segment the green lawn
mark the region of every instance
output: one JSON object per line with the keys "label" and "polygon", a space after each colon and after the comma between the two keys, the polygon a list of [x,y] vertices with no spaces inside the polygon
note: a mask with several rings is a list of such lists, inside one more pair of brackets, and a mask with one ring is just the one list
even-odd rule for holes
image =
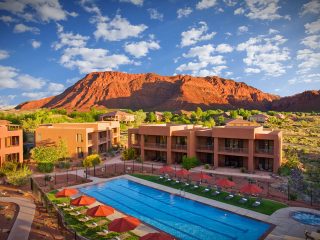
{"label": "green lawn", "polygon": [[270,215],[277,210],[283,208],[288,207],[285,204],[267,199],[263,199],[261,205],[257,207],[253,207],[252,204],[255,200],[255,198],[250,198],[247,203],[243,204],[239,203],[240,197],[241,196],[237,196],[230,200],[225,200],[225,197],[229,194],[225,192],[223,192],[217,196],[213,196],[212,197],[211,192],[202,192],[204,189],[204,187],[200,187],[197,189],[193,189],[189,187],[185,187],[184,184],[173,184],[170,182],[166,182],[162,180],[161,179],[160,181],[158,176],[147,175],[137,174],[132,174],[132,176],[139,178],[159,184],[171,187],[177,189],[183,189],[187,192],[197,195],[215,200],[237,206],[243,208],[258,212],[263,214]]}
{"label": "green lawn", "polygon": [[[66,224],[80,235],[94,240],[111,239],[116,236],[117,236],[121,235],[119,233],[111,232],[108,234],[108,238],[106,237],[102,237],[96,234],[96,232],[101,231],[104,229],[107,229],[107,224],[111,221],[104,217],[96,217],[92,220],[89,221],[85,223],[79,221],[78,219],[85,217],[85,215],[75,216],[70,215],[67,211],[62,210],[64,214],[64,217]],[[56,198],[55,196],[56,190],[54,190],[47,194],[48,197],[50,201],[56,204],[62,203],[64,202],[69,204],[70,200],[68,197],[62,198]],[[92,229],[88,228],[85,224],[95,222],[102,220],[108,220],[108,223],[104,226],[98,227],[94,229]],[[125,240],[138,240],[139,238],[132,233],[128,232],[131,236],[126,238]],[[87,207],[83,206],[85,207],[80,207],[76,209],[80,211],[83,209],[87,209]],[[59,208],[62,209],[64,208]]]}

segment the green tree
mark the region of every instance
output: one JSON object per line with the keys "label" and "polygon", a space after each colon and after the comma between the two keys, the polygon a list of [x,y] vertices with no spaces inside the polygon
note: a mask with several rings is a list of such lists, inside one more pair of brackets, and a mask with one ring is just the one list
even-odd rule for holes
{"label": "green tree", "polygon": [[156,116],[154,112],[149,112],[147,115],[147,121],[150,122],[156,122],[157,121]]}
{"label": "green tree", "polygon": [[70,157],[66,142],[64,140],[60,140],[57,146],[56,147],[57,154],[58,156],[58,160],[65,160]]}
{"label": "green tree", "polygon": [[205,121],[203,125],[206,127],[209,127],[210,128],[216,125],[216,124],[213,118],[211,118],[207,121]]}
{"label": "green tree", "polygon": [[123,160],[132,160],[136,158],[136,152],[134,148],[127,148],[129,149],[125,149],[122,153],[122,156]]}
{"label": "green tree", "polygon": [[225,121],[225,118],[223,116],[219,116],[217,119],[217,124],[219,125],[223,125]]}
{"label": "green tree", "polygon": [[182,167],[185,169],[189,170],[194,167],[199,166],[200,164],[199,160],[195,157],[191,157],[183,156],[182,163]]}
{"label": "green tree", "polygon": [[101,159],[100,155],[96,154],[94,154],[87,156],[83,161],[83,163],[82,161],[84,167],[90,167],[95,166],[101,163]]}
{"label": "green tree", "polygon": [[137,110],[139,111],[135,111],[133,114],[135,115],[135,125],[138,126],[140,125],[145,121],[146,117],[146,113],[142,110]]}
{"label": "green tree", "polygon": [[170,112],[166,111],[167,112],[163,112],[163,117],[165,121],[166,122],[170,122],[173,116],[174,115]]}
{"label": "green tree", "polygon": [[26,184],[32,173],[32,171],[27,167],[29,166],[23,165],[22,167],[18,168],[17,164],[16,167],[11,171],[6,173],[7,182],[15,186],[21,186]]}
{"label": "green tree", "polygon": [[236,110],[232,110],[231,112],[230,110],[230,116],[232,119],[236,119],[238,116],[238,112]]}

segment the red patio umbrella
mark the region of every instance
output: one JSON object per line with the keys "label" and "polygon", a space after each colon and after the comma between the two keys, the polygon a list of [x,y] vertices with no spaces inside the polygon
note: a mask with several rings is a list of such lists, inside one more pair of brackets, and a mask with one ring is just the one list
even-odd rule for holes
{"label": "red patio umbrella", "polygon": [[94,217],[101,217],[108,216],[114,213],[114,208],[113,208],[109,206],[101,205],[99,205],[97,206],[87,210],[87,215]]}
{"label": "red patio umbrella", "polygon": [[175,238],[167,234],[158,232],[156,233],[151,233],[147,234],[142,237],[140,237],[140,240],[175,240]]}
{"label": "red patio umbrella", "polygon": [[90,205],[95,202],[96,202],[96,199],[91,197],[86,196],[82,195],[84,196],[81,196],[71,201],[71,204],[77,206],[83,206]]}
{"label": "red patio umbrella", "polygon": [[256,194],[258,194],[262,192],[263,191],[258,185],[250,183],[247,184],[242,187],[241,186],[240,192],[253,195]]}
{"label": "red patio umbrella", "polygon": [[194,175],[196,179],[200,179],[200,181],[205,180],[210,180],[213,178],[207,174],[206,174],[202,172],[199,173],[197,173]]}
{"label": "red patio umbrella", "polygon": [[110,231],[121,232],[126,232],[134,229],[138,226],[139,226],[141,222],[140,221],[139,219],[132,217],[128,216],[130,217],[124,217],[113,220],[108,226],[108,228]]}
{"label": "red patio umbrella", "polygon": [[182,177],[186,177],[191,173],[189,171],[185,169],[181,169],[181,170],[176,171],[176,176]]}
{"label": "red patio umbrella", "polygon": [[55,194],[55,197],[59,198],[60,197],[69,197],[78,193],[78,190],[76,189],[71,188],[69,189],[64,189],[60,191]]}
{"label": "red patio umbrella", "polygon": [[224,188],[227,188],[235,186],[235,183],[234,182],[229,180],[225,178],[221,178],[223,179],[218,179],[216,182],[217,185]]}
{"label": "red patio umbrella", "polygon": [[159,169],[160,174],[161,173],[170,173],[174,171],[175,170],[171,167],[169,166],[165,166]]}

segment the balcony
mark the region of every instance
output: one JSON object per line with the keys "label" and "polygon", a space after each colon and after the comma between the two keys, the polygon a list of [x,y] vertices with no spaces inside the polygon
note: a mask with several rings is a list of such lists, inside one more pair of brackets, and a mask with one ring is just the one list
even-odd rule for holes
{"label": "balcony", "polygon": [[274,153],[274,149],[272,148],[256,148],[255,151],[255,153],[262,154],[266,154],[273,155]]}
{"label": "balcony", "polygon": [[244,148],[230,147],[220,147],[219,150],[220,152],[224,152],[237,153],[248,153],[248,148]]}
{"label": "balcony", "polygon": [[107,142],[108,138],[107,140],[107,137],[103,137],[99,138],[99,143],[102,143]]}
{"label": "balcony", "polygon": [[88,139],[88,145],[92,145],[93,144],[92,139]]}
{"label": "balcony", "polygon": [[18,125],[9,124],[8,126],[7,124],[7,130],[10,131],[14,131],[19,130],[22,128]]}
{"label": "balcony", "polygon": [[167,145],[166,143],[152,143],[146,142],[144,146],[148,148],[159,148],[164,149],[168,146]]}
{"label": "balcony", "polygon": [[140,147],[140,142],[134,142],[130,145],[132,145],[132,147]]}
{"label": "balcony", "polygon": [[177,150],[187,150],[187,145],[183,144],[173,144],[172,147],[172,149]]}
{"label": "balcony", "polygon": [[198,145],[197,148],[197,150],[200,150],[213,151],[213,145]]}

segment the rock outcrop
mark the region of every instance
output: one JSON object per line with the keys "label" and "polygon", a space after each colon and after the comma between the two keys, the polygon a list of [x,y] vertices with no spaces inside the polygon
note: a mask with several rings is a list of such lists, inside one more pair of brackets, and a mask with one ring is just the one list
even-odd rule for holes
{"label": "rock outcrop", "polygon": [[286,101],[282,101],[278,96],[263,92],[244,83],[220,78],[216,76],[210,77],[195,77],[187,75],[163,76],[151,73],[143,74],[130,74],[119,72],[108,71],[106,72],[94,72],[89,74],[59,95],[35,101],[26,102],[17,106],[18,109],[55,108],[63,108],[69,110],[75,109],[84,111],[94,107],[121,108],[152,110],[176,110],[180,109],[189,110],[193,110],[198,106],[204,109],[214,108],[229,109],[239,108],[267,110],[273,106],[279,109],[283,106],[286,107]]}

